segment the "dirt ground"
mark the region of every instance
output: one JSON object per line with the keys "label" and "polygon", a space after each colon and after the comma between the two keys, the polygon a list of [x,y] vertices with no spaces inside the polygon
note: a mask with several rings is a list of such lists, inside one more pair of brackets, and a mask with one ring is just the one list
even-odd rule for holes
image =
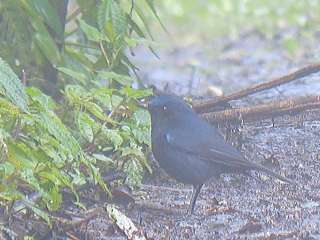
{"label": "dirt ground", "polygon": [[[285,184],[275,179],[256,172],[251,173],[252,177],[240,175],[225,175],[218,179],[212,179],[203,187],[196,205],[196,215],[185,217],[191,194],[191,186],[180,184],[171,179],[163,172],[156,167],[153,176],[146,177],[144,184],[139,191],[134,192],[137,204],[133,204],[130,208],[119,207],[145,234],[148,239],[320,239],[320,125],[320,112],[314,111],[294,116],[276,118],[273,125],[271,120],[250,124],[246,123],[239,128],[243,143],[240,149],[250,161],[261,163],[297,182],[297,186]],[[140,74],[145,84],[154,84],[159,88],[181,95],[208,96],[210,85],[226,93],[236,91],[252,84],[262,82],[313,62],[319,61],[320,57],[319,34],[314,34],[312,40],[304,41],[304,37],[296,36],[302,45],[294,55],[290,55],[281,44],[281,36],[268,40],[255,31],[245,34],[237,41],[218,39],[202,45],[193,44],[159,52],[161,59],[157,59],[145,50],[139,49],[133,59],[141,69]],[[320,77],[318,73],[304,79],[232,103],[233,106],[248,105],[276,99],[315,94],[320,95]],[[111,222],[102,217],[90,221],[86,229],[86,238],[91,239],[127,239],[117,228],[110,231]]]}

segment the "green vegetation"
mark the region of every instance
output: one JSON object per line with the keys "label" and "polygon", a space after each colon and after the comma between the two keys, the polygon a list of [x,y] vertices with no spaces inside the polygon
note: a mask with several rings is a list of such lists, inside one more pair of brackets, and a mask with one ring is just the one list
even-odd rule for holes
{"label": "green vegetation", "polygon": [[[14,204],[17,200],[33,213],[51,225],[50,211],[58,211],[63,201],[62,190],[69,190],[75,197],[74,203],[83,206],[77,189],[84,184],[91,183],[97,184],[110,195],[110,185],[102,180],[102,176],[111,171],[120,171],[126,174],[119,184],[125,183],[132,187],[139,185],[145,170],[152,172],[144,154],[150,146],[150,121],[148,113],[135,105],[137,100],[152,94],[151,90],[132,88],[133,83],[139,83],[138,78],[131,76],[137,69],[127,56],[127,49],[142,43],[149,47],[148,33],[149,29],[140,5],[131,5],[130,1],[102,0],[97,6],[95,0],[71,2],[74,9],[67,15],[68,1],[43,0],[21,1],[3,0],[0,4],[0,149],[1,153],[0,164],[0,211],[5,212],[8,218],[17,211]],[[157,18],[152,1],[147,0],[142,3]],[[40,197],[38,201],[30,201],[27,197],[37,192]]]}
{"label": "green vegetation", "polygon": [[[236,36],[249,29],[257,29],[268,36],[272,36],[280,30],[290,27],[302,27],[306,29],[311,28],[317,29],[320,21],[320,2],[317,0],[304,0],[302,1],[288,0],[279,1],[273,0],[202,0],[197,2],[190,0],[165,0],[158,4],[161,11],[161,18],[168,20],[164,23],[175,22],[179,27],[176,31],[181,31],[187,34],[191,34],[197,32],[212,38],[213,35],[227,35]],[[192,25],[192,32],[189,30]]]}
{"label": "green vegetation", "polygon": [[[0,0],[0,210],[8,218],[17,211],[15,203],[19,202],[35,216],[40,217],[50,225],[52,224],[51,212],[59,210],[63,201],[63,190],[73,193],[75,204],[84,207],[78,189],[85,184],[92,183],[98,185],[110,196],[110,184],[103,181],[103,175],[113,171],[121,171],[125,177],[116,184],[127,184],[132,187],[140,185],[144,172],[152,172],[145,155],[150,146],[150,121],[148,113],[136,106],[137,100],[152,94],[151,89],[137,89],[132,86],[141,86],[136,67],[130,60],[131,48],[142,44],[154,53],[151,30],[157,26],[151,24],[156,21],[158,27],[164,28],[160,20],[164,20],[169,29],[182,32],[181,36],[200,33],[211,38],[213,34],[235,36],[248,29],[257,29],[269,36],[289,27],[315,28],[319,25],[320,2],[316,0],[295,1],[291,0],[276,1],[260,0],[205,0],[201,1],[181,0],[165,0],[157,2],[157,12],[153,0],[136,1],[118,0]],[[297,42],[290,34],[283,43],[291,52],[297,47]],[[27,197],[37,192],[40,196],[37,201],[32,201]],[[172,26],[169,22],[176,22],[176,27]]]}

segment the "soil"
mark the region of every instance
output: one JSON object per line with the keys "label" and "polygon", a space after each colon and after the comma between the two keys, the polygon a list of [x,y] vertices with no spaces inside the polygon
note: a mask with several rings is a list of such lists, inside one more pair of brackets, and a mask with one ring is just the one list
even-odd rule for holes
{"label": "soil", "polygon": [[[154,175],[146,177],[144,184],[139,191],[134,192],[136,203],[129,208],[119,207],[149,239],[298,239],[320,239],[320,123],[320,111],[313,111],[293,116],[285,116],[270,120],[237,126],[238,133],[241,137],[241,150],[249,160],[263,164],[295,181],[297,185],[289,185],[259,173],[250,173],[254,177],[239,175],[225,175],[218,179],[211,179],[202,189],[196,205],[196,215],[185,216],[191,194],[192,188],[174,181],[154,165]],[[284,48],[281,35],[268,40],[256,31],[245,33],[239,40],[217,39],[209,43],[199,43],[176,47],[159,52],[160,60],[145,50],[138,49],[133,60],[141,69],[140,74],[144,84],[153,84],[160,89],[183,96],[190,95],[198,97],[211,97],[216,92],[209,89],[218,89],[226,94],[287,73],[295,69],[317,61],[320,57],[319,34],[313,34],[307,41],[297,33],[297,38],[301,47],[292,55]],[[298,81],[233,102],[232,106],[249,105],[279,99],[320,93],[320,74],[314,74]],[[110,229],[110,220],[92,219],[87,226],[87,233],[96,232],[86,236],[90,239],[127,239],[119,229],[107,233],[100,228]]]}
{"label": "soil", "polygon": [[[128,208],[119,207],[149,239],[297,239],[320,239],[320,114],[318,110],[293,116],[286,116],[251,124],[247,123],[237,127],[237,135],[241,137],[240,149],[250,161],[258,162],[269,167],[295,181],[297,185],[289,185],[259,173],[250,173],[254,177],[239,175],[225,175],[218,179],[211,179],[202,189],[196,205],[196,215],[185,216],[191,195],[192,187],[174,181],[154,164],[154,175],[146,178],[144,185],[134,195],[137,203]],[[313,33],[313,40],[306,41],[303,37],[296,35],[301,47],[291,56],[283,46],[281,35],[269,40],[253,30],[245,34],[238,40],[219,39],[209,43],[198,43],[166,49],[159,52],[160,60],[142,49],[138,49],[133,60],[141,69],[140,73],[144,84],[153,84],[160,89],[182,96],[209,97],[221,91],[225,94],[286,74],[295,69],[317,61],[320,57],[320,47],[316,43],[319,36]],[[232,102],[232,106],[247,105],[291,97],[320,94],[320,74],[314,74],[303,79],[271,90],[259,93],[241,100]],[[107,239],[123,239],[127,238],[119,230],[115,230]],[[93,219],[89,225],[92,231],[97,230],[104,225],[94,223],[101,220]],[[110,228],[110,221],[106,226]]]}
{"label": "soil", "polygon": [[[127,195],[122,189],[116,195],[120,196],[118,200],[114,199],[120,211],[130,219],[139,230],[135,235],[143,235],[148,239],[262,239],[266,240],[281,239],[320,239],[320,111],[313,110],[294,115],[280,117],[263,121],[232,126],[232,142],[251,161],[260,163],[295,181],[296,185],[285,184],[278,180],[255,171],[247,175],[224,175],[217,179],[212,179],[205,184],[201,191],[196,204],[195,214],[190,216],[186,215],[192,190],[191,186],[178,183],[165,174],[150,157],[154,171],[152,176],[146,176],[142,187]],[[132,60],[140,69],[141,81],[146,85],[154,85],[161,90],[182,96],[191,96],[195,98],[211,98],[222,93],[227,94],[244,88],[253,84],[260,83],[288,73],[293,70],[320,61],[320,33],[302,34],[296,29],[294,34],[300,47],[291,55],[283,45],[285,32],[272,38],[266,38],[256,31],[245,32],[238,40],[232,40],[224,37],[166,48],[158,51],[159,59],[143,48],[136,49]],[[85,204],[93,210],[101,213],[90,216],[90,211],[81,211],[69,207],[64,219],[73,218],[81,221],[63,235],[58,228],[42,239],[52,239],[52,233],[57,233],[55,239],[127,239],[123,231],[101,210],[105,203],[101,198],[97,201],[92,200],[94,193],[84,193],[90,200]],[[320,74],[313,74],[303,79],[232,102],[232,106],[252,105],[273,100],[280,100],[298,96],[319,95],[320,89]],[[37,225],[22,219],[23,224],[15,228],[25,232],[32,225]],[[14,239],[7,230],[1,229],[0,239]],[[39,226],[38,232],[47,232]],[[231,130],[222,128],[222,133]],[[82,222],[83,217],[88,218]]]}

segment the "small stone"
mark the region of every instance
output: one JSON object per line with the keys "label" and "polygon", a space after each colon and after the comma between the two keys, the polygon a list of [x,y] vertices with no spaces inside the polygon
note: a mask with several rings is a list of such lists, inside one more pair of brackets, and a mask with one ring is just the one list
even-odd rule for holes
{"label": "small stone", "polygon": [[246,223],[238,232],[240,234],[251,233],[255,233],[261,231],[262,227],[263,226],[259,223],[255,221],[250,221]]}

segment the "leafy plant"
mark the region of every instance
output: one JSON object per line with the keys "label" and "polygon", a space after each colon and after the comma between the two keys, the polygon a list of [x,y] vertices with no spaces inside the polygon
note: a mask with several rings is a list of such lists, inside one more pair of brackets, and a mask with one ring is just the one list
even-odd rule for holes
{"label": "leafy plant", "polygon": [[[152,35],[141,6],[145,6],[149,6],[150,12],[159,18],[152,3],[148,0],[145,5],[141,5],[141,1],[127,1],[105,0],[98,1],[92,0],[87,1],[79,0],[71,6],[73,10],[68,14],[67,9],[70,4],[68,0],[57,1],[51,0],[12,1],[5,0],[0,2],[0,54],[14,69],[18,74],[25,72],[29,85],[38,86],[51,95],[55,97],[59,95],[59,89],[69,83],[87,86],[101,86],[101,80],[105,80],[106,76],[105,72],[109,73],[108,79],[110,83],[115,78],[128,80],[128,78],[111,77],[110,72],[128,76],[130,72],[135,72],[137,69],[127,55],[126,49],[142,43],[151,48],[152,41],[146,39]],[[57,70],[62,73],[59,78]],[[143,30],[142,24],[147,33]]]}
{"label": "leafy plant", "polygon": [[[76,1],[73,12],[67,15],[68,1],[35,0],[29,1],[5,0],[0,2],[0,57],[0,142],[0,208],[8,208],[18,202],[51,225],[51,211],[58,211],[63,201],[63,190],[68,189],[75,197],[75,203],[82,207],[81,200],[77,189],[88,182],[97,184],[110,195],[109,184],[103,181],[103,175],[111,171],[122,171],[125,177],[119,183],[125,183],[132,187],[139,186],[145,171],[152,172],[144,153],[150,146],[150,118],[146,111],[136,106],[136,101],[152,94],[150,89],[134,89],[132,85],[139,82],[135,67],[128,55],[128,49],[141,43],[146,44],[151,50],[150,30],[141,8],[133,1],[100,0],[98,5],[95,0],[84,1],[80,0]],[[149,11],[159,18],[151,1],[146,1]],[[27,196],[37,192],[40,201],[31,201]],[[14,214],[18,209],[12,208],[9,214]],[[21,74],[21,81],[16,73]]]}

